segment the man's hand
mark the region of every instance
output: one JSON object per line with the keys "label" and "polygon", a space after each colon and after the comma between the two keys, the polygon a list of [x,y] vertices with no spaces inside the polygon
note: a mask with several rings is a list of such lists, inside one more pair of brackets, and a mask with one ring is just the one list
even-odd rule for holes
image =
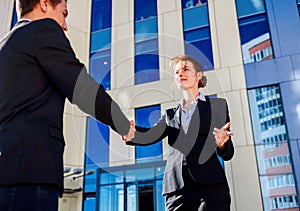
{"label": "man's hand", "polygon": [[135,131],[136,131],[135,127],[135,123],[132,119],[130,122],[130,127],[129,131],[127,135],[123,135],[122,138],[122,140],[126,142],[132,140],[130,139],[134,138]]}
{"label": "man's hand", "polygon": [[217,146],[221,149],[225,149],[225,144],[229,139],[229,137],[235,135],[231,132],[227,130],[230,128],[230,124],[232,123],[229,122],[225,124],[221,129],[215,128],[214,127],[214,131],[213,133],[215,137]]}

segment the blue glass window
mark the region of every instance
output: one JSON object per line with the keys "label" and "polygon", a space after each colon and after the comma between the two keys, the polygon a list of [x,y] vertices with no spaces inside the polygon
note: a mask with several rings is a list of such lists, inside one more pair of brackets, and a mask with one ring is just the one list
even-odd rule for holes
{"label": "blue glass window", "polygon": [[89,211],[92,210],[96,210],[96,198],[94,197],[86,197],[84,201],[84,206],[83,210]]}
{"label": "blue glass window", "polygon": [[98,180],[98,184],[96,198],[97,203],[96,210],[119,210],[117,211],[126,210],[130,211],[147,210],[165,210],[165,197],[161,195],[162,193],[163,180],[163,175],[165,168],[165,161],[156,161],[158,162],[145,163],[110,167],[98,169],[97,174]]}
{"label": "blue glass window", "polygon": [[91,47],[90,51],[93,52],[100,51],[98,50],[106,49],[111,47],[111,28],[107,29],[91,33]]}
{"label": "blue glass window", "polygon": [[243,59],[245,64],[248,63],[271,59],[273,58],[273,51],[272,47],[267,16],[265,8],[265,4],[264,0],[258,0],[254,1],[250,0],[236,0],[236,5],[238,17],[239,30],[240,34],[240,38],[242,47]]}
{"label": "blue glass window", "polygon": [[110,49],[106,49],[106,50],[99,51],[95,53],[92,53],[90,57],[90,75],[99,83],[103,85],[106,90],[109,90],[110,88],[110,77],[111,57],[111,51]]}
{"label": "blue glass window", "polygon": [[135,2],[135,27],[134,31],[135,35],[135,84],[140,84],[149,82],[159,80],[159,58],[158,43],[158,39],[157,32],[158,34],[157,23],[157,11],[156,0],[139,1],[137,0]]}
{"label": "blue glass window", "polygon": [[[268,210],[289,209],[293,208],[298,210],[297,194],[293,169],[292,164],[293,166],[290,150],[290,141],[287,134],[283,108],[279,86],[277,85],[272,85],[248,90],[248,94],[250,107],[256,153],[257,162],[259,171],[259,177],[261,186],[264,210]],[[285,201],[289,203],[282,203]]]}
{"label": "blue glass window", "polygon": [[86,163],[87,165],[94,164],[104,163],[109,161],[109,127],[94,119],[90,117],[88,117],[87,126],[87,134],[86,155]]}
{"label": "blue glass window", "polygon": [[[87,124],[86,151],[85,149],[86,154],[85,159],[85,171],[92,169],[96,170],[99,166],[108,166],[109,158],[109,145],[110,139],[109,132],[109,127],[90,117],[88,117]],[[85,177],[85,192],[91,192],[96,190],[96,173]]]}
{"label": "blue glass window", "polygon": [[[110,90],[110,78],[111,56],[111,26],[112,4],[111,0],[92,0],[91,30],[90,41],[90,75],[99,83],[103,85],[106,90]],[[93,169],[95,172],[97,168],[108,166],[109,160],[109,143],[110,139],[109,134],[109,127],[90,117],[87,120],[86,142],[85,171]],[[84,194],[96,193],[96,173],[84,177]],[[91,207],[95,207],[95,200],[92,196],[90,200],[85,200],[84,205],[87,210]]]}
{"label": "blue glass window", "polygon": [[297,0],[297,2],[299,14],[300,16],[300,0]]}
{"label": "blue glass window", "polygon": [[91,30],[92,32],[109,28],[111,28],[112,21],[111,16],[112,18],[112,0],[92,0],[92,21]]}
{"label": "blue glass window", "polygon": [[207,4],[207,0],[182,0],[182,9],[195,7],[200,6]]}
{"label": "blue glass window", "polygon": [[91,25],[92,34],[91,32],[90,57],[90,74],[97,82],[102,84],[106,90],[110,90],[110,80],[111,58],[111,16],[112,4],[111,0],[93,0],[92,5],[92,16]]}
{"label": "blue glass window", "polygon": [[[154,125],[160,118],[161,117],[160,112],[160,105],[154,105],[152,106],[144,107],[140,108],[136,108],[135,113],[136,125],[144,127],[150,127]],[[160,140],[158,143],[152,145],[146,146],[136,146],[136,155],[137,163],[139,162],[143,162],[142,158],[151,158],[151,161],[156,160],[161,160],[162,158],[162,144]],[[144,161],[150,162],[149,161],[149,160],[150,159]]]}
{"label": "blue glass window", "polygon": [[157,16],[157,4],[156,0],[146,0],[140,1],[142,0],[135,0],[134,5],[134,7],[135,21],[142,20],[155,17]]}
{"label": "blue glass window", "polygon": [[183,16],[183,25],[185,45],[185,54],[189,55],[193,57],[199,61],[202,65],[204,70],[209,70],[213,69],[213,58],[210,32],[208,10],[208,6],[207,1],[182,0]]}
{"label": "blue glass window", "polygon": [[16,4],[14,3],[13,17],[12,20],[11,27],[12,29],[17,22],[18,20],[16,9]]}
{"label": "blue glass window", "polygon": [[158,62],[159,57],[158,56],[157,51],[153,51],[148,54],[135,55],[135,84],[140,84],[148,82],[155,81],[159,80],[159,76],[158,69],[159,69],[158,65],[159,61]]}

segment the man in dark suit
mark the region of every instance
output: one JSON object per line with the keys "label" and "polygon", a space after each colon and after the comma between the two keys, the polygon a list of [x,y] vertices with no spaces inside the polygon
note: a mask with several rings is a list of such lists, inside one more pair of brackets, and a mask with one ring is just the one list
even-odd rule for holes
{"label": "man in dark suit", "polygon": [[233,133],[229,131],[230,123],[228,107],[225,99],[217,98],[210,99],[199,92],[199,88],[205,87],[207,79],[203,74],[202,68],[200,63],[191,57],[187,56],[175,57],[173,66],[175,82],[183,92],[183,98],[175,108],[167,109],[162,118],[151,128],[136,127],[135,137],[125,143],[131,145],[148,145],[156,143],[166,137],[168,138],[168,157],[164,174],[163,193],[166,197],[166,210],[171,211],[230,211],[230,197],[229,188],[224,170],[218,158],[219,155],[225,161],[230,160],[234,154],[234,148],[231,139]]}
{"label": "man in dark suit", "polygon": [[76,58],[71,46],[64,33],[67,29],[66,18],[68,13],[66,0],[17,0],[20,20],[16,25],[0,42],[0,170],[0,210],[45,210],[50,211],[58,209],[58,197],[63,191],[63,155],[65,143],[63,135],[63,117],[65,98],[77,105],[85,112],[93,116],[98,120],[110,126],[121,135],[125,135],[129,139],[133,137],[134,129],[121,111],[119,107],[104,90],[103,86],[98,84],[87,74],[85,66]]}

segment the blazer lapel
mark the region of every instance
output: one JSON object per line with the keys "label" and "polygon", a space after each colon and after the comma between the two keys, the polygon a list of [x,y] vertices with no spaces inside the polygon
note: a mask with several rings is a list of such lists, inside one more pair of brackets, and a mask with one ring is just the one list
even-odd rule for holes
{"label": "blazer lapel", "polygon": [[206,101],[201,101],[203,100],[198,99],[198,107],[199,113],[203,113],[207,108],[209,108],[210,103],[210,99],[207,97],[206,96]]}
{"label": "blazer lapel", "polygon": [[215,98],[217,99],[211,99],[211,110],[210,114],[211,116],[209,132],[203,148],[200,155],[198,160],[199,164],[202,164],[206,162],[211,156],[215,151],[217,146],[215,142],[215,138],[213,134],[214,127],[215,128],[221,128],[226,122],[226,118],[227,114],[226,109],[226,104],[223,103],[226,101],[220,101],[222,100]]}
{"label": "blazer lapel", "polygon": [[[178,136],[177,135],[176,140],[172,141],[172,147],[178,150],[186,156],[188,155],[195,145],[197,141],[198,135],[200,131],[201,118],[200,116],[204,116],[203,113],[208,109],[210,104],[209,100],[205,101],[198,100],[197,106],[195,110],[192,115],[187,133],[186,134],[181,126],[181,110],[180,106],[178,106],[174,114],[173,122],[173,128],[175,125],[177,129],[180,129]],[[209,119],[204,121],[206,122],[204,123],[208,123]]]}

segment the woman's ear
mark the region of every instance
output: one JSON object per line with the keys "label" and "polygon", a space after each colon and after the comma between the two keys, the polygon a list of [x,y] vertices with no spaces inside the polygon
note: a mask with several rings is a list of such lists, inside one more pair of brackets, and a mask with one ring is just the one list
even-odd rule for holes
{"label": "woman's ear", "polygon": [[197,78],[201,79],[203,74],[201,73],[203,72],[197,72]]}

